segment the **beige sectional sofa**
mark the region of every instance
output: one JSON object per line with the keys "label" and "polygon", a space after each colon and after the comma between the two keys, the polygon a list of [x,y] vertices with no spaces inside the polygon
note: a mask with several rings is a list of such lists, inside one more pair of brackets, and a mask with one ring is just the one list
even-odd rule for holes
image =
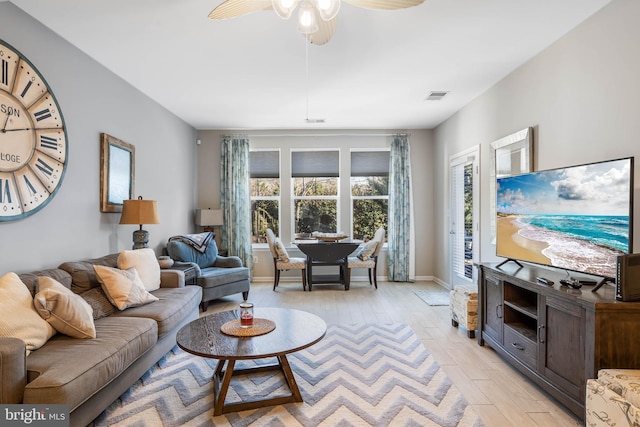
{"label": "beige sectional sofa", "polygon": [[45,345],[27,354],[24,340],[0,336],[0,403],[49,404],[65,404],[69,405],[71,426],[86,426],[133,384],[164,355],[176,345],[176,333],[182,326],[198,317],[198,306],[202,299],[202,289],[198,286],[184,286],[184,273],[176,270],[161,270],[160,288],[150,292],[159,300],[143,305],[120,310],[93,295],[100,292],[100,284],[94,270],[93,265],[118,267],[118,253],[95,259],[63,263],[58,268],[19,274],[21,280],[34,296],[39,276],[51,277],[85,299],[93,309],[96,337],[91,339],[79,339],[58,333],[46,341]]}

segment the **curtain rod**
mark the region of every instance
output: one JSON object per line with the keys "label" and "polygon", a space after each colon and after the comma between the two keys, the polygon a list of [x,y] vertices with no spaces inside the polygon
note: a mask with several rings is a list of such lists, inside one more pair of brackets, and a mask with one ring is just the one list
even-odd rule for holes
{"label": "curtain rod", "polygon": [[245,133],[241,134],[224,134],[220,136],[225,137],[232,137],[241,136],[251,138],[274,137],[374,137],[378,136],[389,137],[397,136],[402,137],[408,137],[412,135],[409,133],[382,133],[378,134],[374,133],[370,134],[312,134],[305,133],[299,134],[248,134]]}

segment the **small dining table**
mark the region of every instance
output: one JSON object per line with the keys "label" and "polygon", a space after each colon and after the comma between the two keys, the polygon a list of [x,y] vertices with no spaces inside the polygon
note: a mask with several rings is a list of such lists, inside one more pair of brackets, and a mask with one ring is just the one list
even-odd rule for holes
{"label": "small dining table", "polygon": [[[345,290],[349,290],[350,284],[350,272],[348,266],[348,256],[356,250],[361,243],[359,240],[345,239],[337,241],[307,240],[294,242],[297,246],[306,256],[306,271],[308,288],[310,292],[314,283],[317,284],[339,283],[344,285]],[[317,267],[332,266],[339,266],[339,273],[336,275],[313,275],[313,266]]]}

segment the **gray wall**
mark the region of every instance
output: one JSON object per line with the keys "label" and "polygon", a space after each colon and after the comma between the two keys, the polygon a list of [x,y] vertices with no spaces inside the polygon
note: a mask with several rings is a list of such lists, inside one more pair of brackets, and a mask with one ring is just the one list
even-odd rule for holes
{"label": "gray wall", "polygon": [[10,3],[0,1],[0,37],[27,57],[41,72],[52,89],[62,109],[68,132],[68,168],[60,189],[51,202],[38,212],[22,220],[0,223],[0,275],[10,271],[20,272],[38,268],[53,267],[64,261],[99,256],[131,248],[134,225],[118,225],[120,215],[116,213],[101,213],[99,207],[100,169],[99,134],[104,132],[134,145],[136,149],[135,193],[146,199],[157,199],[161,224],[144,226],[150,233],[150,245],[159,252],[169,236],[192,230],[195,201],[196,154],[194,129]]}
{"label": "gray wall", "polygon": [[[412,176],[414,187],[414,196],[416,235],[416,277],[422,279],[430,279],[434,271],[433,219],[432,206],[434,186],[432,143],[432,132],[428,130],[411,130],[409,139],[411,148],[412,164]],[[282,147],[283,155],[293,148],[310,148],[320,146],[330,148],[346,147],[371,148],[389,147],[390,138],[384,135],[403,131],[362,130],[298,131],[258,131],[244,132],[250,139],[252,147]],[[198,205],[202,208],[218,208],[220,201],[219,175],[220,139],[222,135],[238,133],[237,131],[211,131],[198,131],[198,137],[201,141],[198,150]],[[253,281],[272,281],[274,272],[271,255],[266,247],[255,247],[253,256],[258,258],[258,263],[254,266]],[[378,276],[386,276],[386,257],[383,251],[379,260]],[[283,242],[290,240],[289,233],[286,229],[288,222],[283,211]],[[299,280],[299,272],[288,272],[283,274],[282,280]],[[354,280],[361,280],[366,274],[365,270],[354,273]],[[291,256],[302,256],[296,249],[292,249]],[[342,218],[342,224],[348,224],[348,215]]]}
{"label": "gray wall", "polygon": [[[444,249],[435,252],[435,276],[449,283],[448,234],[448,156],[475,145],[481,145],[481,261],[495,260],[495,248],[489,241],[489,143],[526,127],[534,127],[534,168],[539,170],[631,156],[635,156],[640,160],[640,27],[636,24],[640,13],[640,3],[636,0],[613,0],[610,4],[487,91],[434,130],[435,177],[444,177],[442,186],[436,186],[435,201],[435,213],[436,247]],[[640,247],[640,198],[638,194],[640,175],[640,161],[636,162],[634,241],[637,252]]]}

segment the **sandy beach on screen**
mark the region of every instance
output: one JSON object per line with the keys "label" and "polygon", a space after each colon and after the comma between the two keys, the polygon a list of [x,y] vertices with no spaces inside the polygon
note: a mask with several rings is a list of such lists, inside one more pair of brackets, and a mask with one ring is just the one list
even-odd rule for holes
{"label": "sandy beach on screen", "polygon": [[506,216],[498,216],[496,223],[496,228],[500,245],[500,254],[510,254],[511,258],[527,260],[538,263],[548,264],[552,261],[541,253],[548,245],[544,242],[532,240],[523,237],[518,234],[520,228],[515,221],[516,216],[510,215]]}

